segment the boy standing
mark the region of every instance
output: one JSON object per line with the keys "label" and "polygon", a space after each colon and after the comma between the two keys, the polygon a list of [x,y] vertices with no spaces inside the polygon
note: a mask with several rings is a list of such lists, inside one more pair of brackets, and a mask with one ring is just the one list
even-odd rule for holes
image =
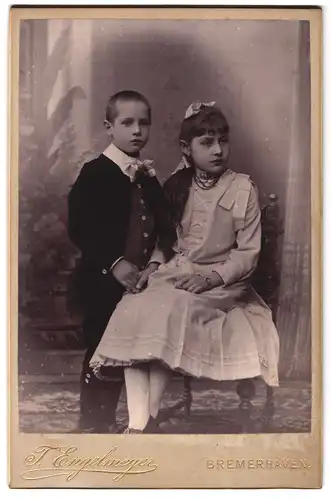
{"label": "boy standing", "polygon": [[100,340],[112,313],[125,291],[134,292],[140,288],[139,281],[144,282],[147,275],[157,269],[157,264],[149,263],[156,241],[166,238],[170,230],[162,189],[158,182],[150,161],[140,161],[139,154],[149,138],[151,122],[151,108],[146,98],[136,91],[121,91],[110,98],[107,104],[105,126],[112,142],[100,156],[84,165],[68,196],[69,220],[69,236],[82,253],[81,282],[81,295],[84,314],[83,329],[87,347],[81,378],[80,411],[80,429],[86,432],[116,432],[116,409],[124,378],[122,367],[111,368],[111,382],[97,379],[89,367],[89,362]]}

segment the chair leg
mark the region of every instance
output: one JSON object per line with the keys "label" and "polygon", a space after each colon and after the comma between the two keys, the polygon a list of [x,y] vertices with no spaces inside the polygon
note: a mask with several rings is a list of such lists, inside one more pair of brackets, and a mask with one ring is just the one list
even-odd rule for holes
{"label": "chair leg", "polygon": [[243,434],[249,430],[251,422],[251,416],[252,404],[251,402],[255,395],[255,387],[254,382],[250,379],[244,379],[240,380],[237,386],[237,393],[240,399],[240,403],[239,405],[241,421],[242,428]]}
{"label": "chair leg", "polygon": [[275,412],[274,397],[274,392],[273,387],[271,387],[267,385],[266,388],[266,400],[263,411],[262,418],[264,425],[268,425],[272,420]]}
{"label": "chair leg", "polygon": [[187,420],[190,417],[192,400],[191,381],[191,377],[185,375],[184,380],[184,415]]}

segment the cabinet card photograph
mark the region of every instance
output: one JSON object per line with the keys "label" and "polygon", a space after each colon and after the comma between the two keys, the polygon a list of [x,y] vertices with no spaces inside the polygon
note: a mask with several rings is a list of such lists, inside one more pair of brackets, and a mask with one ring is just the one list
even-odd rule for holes
{"label": "cabinet card photograph", "polygon": [[316,488],[321,486],[321,358],[321,9],[182,7],[10,8],[9,147],[10,275],[9,298],[10,486],[14,488],[79,487],[135,488],[158,487],[275,487]]}

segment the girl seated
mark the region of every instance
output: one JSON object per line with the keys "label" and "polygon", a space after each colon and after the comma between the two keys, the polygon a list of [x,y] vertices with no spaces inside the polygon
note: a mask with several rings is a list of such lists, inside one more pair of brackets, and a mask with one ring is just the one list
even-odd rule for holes
{"label": "girl seated", "polygon": [[[155,251],[137,286],[137,293],[126,294],[118,305],[91,360],[91,365],[97,375],[100,371],[100,367],[119,364],[124,365],[129,417],[128,433],[151,432],[160,407],[160,403],[172,371],[178,371],[195,377],[223,381],[262,376],[266,383],[272,386],[278,386],[278,367],[279,341],[269,308],[248,283],[256,267],[261,246],[261,231],[260,212],[256,188],[247,175],[235,173],[227,167],[230,152],[229,143],[229,127],[226,119],[215,103],[203,104],[197,101],[189,107],[181,126],[180,141],[184,160],[164,185],[170,215],[177,234],[176,241],[163,242]],[[169,255],[169,247],[173,255],[167,262],[163,255]]]}

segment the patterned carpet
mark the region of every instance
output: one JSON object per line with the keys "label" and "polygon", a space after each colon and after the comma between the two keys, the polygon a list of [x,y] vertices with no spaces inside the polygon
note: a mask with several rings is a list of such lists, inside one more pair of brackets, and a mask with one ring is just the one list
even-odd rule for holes
{"label": "patterned carpet", "polygon": [[[163,432],[170,434],[237,434],[242,432],[263,433],[301,433],[310,431],[311,415],[311,391],[309,383],[299,382],[283,382],[280,387],[275,389],[274,396],[275,412],[271,421],[267,422],[263,419],[265,399],[265,387],[260,381],[256,381],[256,394],[253,402],[253,408],[249,426],[243,428],[241,413],[238,407],[239,399],[236,392],[234,383],[224,383],[220,384],[198,381],[192,383],[193,400],[190,418],[185,418],[182,408],[168,418],[168,409],[181,399],[183,386],[181,381],[173,380],[164,398],[161,418],[167,418],[161,425]],[[77,432],[79,402],[78,385],[75,381],[53,381],[44,377],[36,380],[26,380],[21,382],[19,396],[20,430],[26,433],[66,433]],[[118,408],[117,416],[119,425],[125,427],[127,420],[126,400],[124,390]]]}

